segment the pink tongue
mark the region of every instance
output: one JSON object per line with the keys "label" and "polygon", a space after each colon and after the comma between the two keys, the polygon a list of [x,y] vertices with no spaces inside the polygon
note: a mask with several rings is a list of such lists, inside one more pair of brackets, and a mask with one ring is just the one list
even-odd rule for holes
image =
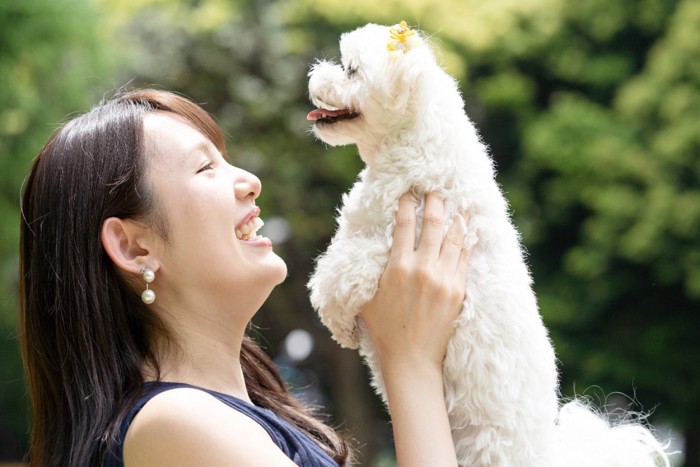
{"label": "pink tongue", "polygon": [[314,121],[326,117],[332,117],[347,114],[350,112],[347,109],[334,111],[321,109],[316,109],[310,112],[309,112],[307,116],[307,120],[310,120]]}

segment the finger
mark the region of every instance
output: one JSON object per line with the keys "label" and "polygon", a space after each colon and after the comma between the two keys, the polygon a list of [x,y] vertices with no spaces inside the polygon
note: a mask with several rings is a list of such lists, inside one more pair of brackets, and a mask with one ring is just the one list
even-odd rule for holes
{"label": "finger", "polygon": [[467,227],[465,219],[460,214],[456,214],[450,227],[443,241],[440,252],[439,259],[440,269],[452,274],[456,269],[464,243],[467,232]]}
{"label": "finger", "polygon": [[443,232],[444,220],[444,197],[436,192],[431,192],[426,195],[424,207],[422,229],[418,249],[419,254],[424,256],[437,258],[439,254],[444,234]]}
{"label": "finger", "polygon": [[392,255],[408,252],[412,252],[415,250],[416,228],[416,212],[417,204],[413,195],[409,193],[405,193],[399,200],[398,209],[396,215],[396,219],[393,235],[393,242],[391,250]]}
{"label": "finger", "polygon": [[469,262],[471,257],[472,249],[470,248],[463,248],[460,254],[456,269],[455,278],[456,283],[461,284],[465,284],[467,279],[469,266]]}
{"label": "finger", "polygon": [[466,283],[469,267],[470,261],[474,245],[462,248],[456,268],[455,276],[455,280],[460,284]]}

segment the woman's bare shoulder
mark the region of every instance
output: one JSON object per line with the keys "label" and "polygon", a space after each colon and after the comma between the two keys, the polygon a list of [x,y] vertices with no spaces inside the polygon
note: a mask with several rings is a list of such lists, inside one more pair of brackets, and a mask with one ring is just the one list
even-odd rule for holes
{"label": "woman's bare shoulder", "polygon": [[274,465],[294,465],[274,443],[265,430],[253,420],[203,391],[192,388],[178,388],[169,390],[157,395],[147,402],[135,417],[126,434],[124,445],[124,459],[126,467],[188,465],[204,466],[235,465],[245,466]]}

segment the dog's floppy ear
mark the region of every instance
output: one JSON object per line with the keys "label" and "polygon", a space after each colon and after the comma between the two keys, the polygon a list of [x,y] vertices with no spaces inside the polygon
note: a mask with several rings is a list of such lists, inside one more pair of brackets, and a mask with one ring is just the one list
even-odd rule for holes
{"label": "dog's floppy ear", "polygon": [[433,61],[432,53],[421,36],[412,30],[413,34],[403,42],[394,40],[395,31],[392,27],[390,31],[390,38],[387,44],[387,59],[385,72],[389,78],[385,81],[389,87],[386,91],[388,96],[391,110],[397,111],[406,110],[412,99],[416,99],[421,91],[423,75],[428,72],[430,66]]}

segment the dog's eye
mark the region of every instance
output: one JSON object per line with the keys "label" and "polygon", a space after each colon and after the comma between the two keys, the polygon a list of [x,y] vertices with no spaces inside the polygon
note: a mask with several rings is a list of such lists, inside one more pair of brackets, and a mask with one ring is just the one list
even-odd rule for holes
{"label": "dog's eye", "polygon": [[357,67],[350,65],[348,65],[345,70],[346,74],[347,77],[349,78],[353,76],[357,71]]}

